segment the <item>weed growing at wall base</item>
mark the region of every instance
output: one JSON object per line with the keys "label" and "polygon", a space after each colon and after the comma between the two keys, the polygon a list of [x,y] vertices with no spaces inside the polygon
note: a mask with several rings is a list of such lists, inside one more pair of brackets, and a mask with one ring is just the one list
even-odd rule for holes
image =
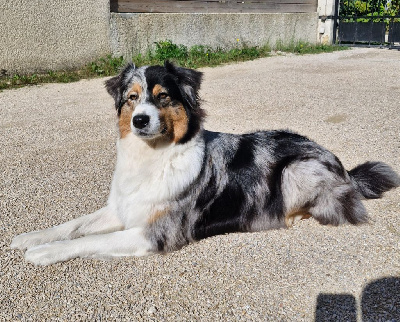
{"label": "weed growing at wall base", "polygon": [[250,47],[244,46],[240,48],[235,48],[227,50],[224,50],[220,48],[214,49],[209,46],[197,45],[189,48],[183,45],[177,45],[169,41],[163,41],[155,44],[156,46],[155,51],[150,51],[145,55],[140,55],[133,57],[133,61],[138,65],[145,65],[162,64],[166,60],[171,60],[181,66],[191,68],[197,68],[207,66],[216,66],[225,63],[237,62],[251,60],[262,57],[268,57],[272,49],[267,45],[260,47]]}
{"label": "weed growing at wall base", "polygon": [[22,87],[28,85],[36,85],[46,83],[65,83],[77,81],[82,79],[115,75],[125,63],[123,57],[113,57],[110,55],[99,59],[77,70],[57,71],[50,71],[42,73],[37,73],[26,75],[21,75],[17,74],[13,75],[7,75],[6,71],[2,70],[0,74],[0,90],[5,89]]}
{"label": "weed growing at wall base", "polygon": [[[214,49],[208,46],[198,45],[189,48],[183,45],[177,45],[168,40],[155,43],[155,49],[144,55],[135,55],[131,60],[138,66],[159,64],[163,64],[165,60],[170,60],[181,66],[191,68],[198,68],[208,66],[217,66],[222,64],[240,62],[270,56],[272,52],[271,47],[267,45],[260,47],[249,47],[245,45],[228,50],[224,50],[220,48]],[[108,56],[98,59],[78,70],[62,71],[49,71],[45,73],[38,73],[27,75],[7,75],[7,71],[1,70],[0,75],[0,90],[38,84],[49,83],[60,83],[73,82],[82,79],[110,76],[117,74],[127,61],[122,57],[113,57],[109,54]],[[285,45],[279,41],[274,48],[275,51],[299,54],[309,54],[327,52],[346,49],[346,47],[319,44],[315,45],[304,42],[294,42]]]}
{"label": "weed growing at wall base", "polygon": [[331,52],[341,50],[345,50],[349,48],[345,46],[337,46],[321,44],[316,44],[312,45],[306,42],[299,41],[297,42],[292,42],[285,44],[280,41],[278,41],[275,46],[275,51],[298,54],[302,55],[303,54],[314,54]]}

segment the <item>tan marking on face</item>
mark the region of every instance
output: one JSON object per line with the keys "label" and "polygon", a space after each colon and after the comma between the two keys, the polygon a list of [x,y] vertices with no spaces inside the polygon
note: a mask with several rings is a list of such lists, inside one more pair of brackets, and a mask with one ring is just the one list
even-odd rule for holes
{"label": "tan marking on face", "polygon": [[301,220],[310,218],[312,216],[305,210],[296,210],[291,212],[285,216],[285,223],[288,228],[293,226],[295,222]]}
{"label": "tan marking on face", "polygon": [[167,214],[169,209],[167,208],[165,209],[163,209],[155,211],[149,218],[148,220],[148,224],[152,224],[162,217],[166,215]]}
{"label": "tan marking on face", "polygon": [[[153,95],[158,102],[159,102],[160,106],[164,107],[168,106],[171,102],[171,99],[169,95],[168,94],[168,90],[159,84],[156,84],[153,89],[152,92]],[[159,95],[161,94],[166,94],[164,95]]]}
{"label": "tan marking on face", "polygon": [[188,131],[188,117],[186,111],[183,106],[184,105],[178,104],[180,105],[170,106],[161,109],[160,113],[160,117],[163,122],[166,126],[167,134],[172,141],[176,143],[180,141]]}
{"label": "tan marking on face", "polygon": [[132,94],[136,94],[139,98],[141,96],[142,90],[141,86],[137,83],[134,83],[129,91],[127,95],[128,100],[121,109],[121,113],[119,119],[119,124],[120,138],[122,139],[126,137],[131,131],[131,125],[132,115],[135,107],[134,102],[132,102],[129,98]]}
{"label": "tan marking on face", "polygon": [[126,106],[128,104],[124,104],[126,105],[122,107],[121,112],[119,119],[119,124],[120,138],[122,139],[126,137],[131,131],[131,122],[133,111],[134,110]]}
{"label": "tan marking on face", "polygon": [[128,99],[131,94],[137,94],[139,98],[140,97],[142,93],[142,88],[138,83],[134,83],[128,93],[127,97]]}
{"label": "tan marking on face", "polygon": [[159,84],[156,84],[153,88],[153,92],[152,90],[153,96],[157,97],[161,92],[166,92],[167,94],[167,90],[164,87]]}

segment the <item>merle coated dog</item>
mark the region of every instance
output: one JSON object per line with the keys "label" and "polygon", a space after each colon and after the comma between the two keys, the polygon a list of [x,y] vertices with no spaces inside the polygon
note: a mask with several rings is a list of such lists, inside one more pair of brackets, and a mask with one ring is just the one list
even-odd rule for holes
{"label": "merle coated dog", "polygon": [[13,239],[12,248],[27,249],[25,258],[36,265],[45,265],[78,257],[99,257],[138,256],[175,250],[187,244],[210,236],[232,232],[250,232],[291,226],[298,219],[312,217],[323,225],[356,224],[367,222],[367,214],[361,200],[381,197],[384,192],[400,185],[400,177],[387,165],[380,162],[366,162],[349,171],[345,170],[338,158],[329,151],[307,138],[289,131],[264,131],[239,135],[211,132],[203,129],[204,112],[200,105],[198,93],[202,77],[200,72],[175,66],[167,61],[164,66],[135,67],[131,63],[117,76],[106,81],[106,89],[114,99],[119,121],[119,138],[117,146],[117,162],[107,205],[98,211],[52,228],[20,235]]}

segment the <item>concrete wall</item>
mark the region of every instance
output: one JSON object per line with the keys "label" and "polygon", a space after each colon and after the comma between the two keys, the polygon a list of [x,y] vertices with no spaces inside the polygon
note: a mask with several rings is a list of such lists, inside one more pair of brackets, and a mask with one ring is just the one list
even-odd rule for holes
{"label": "concrete wall", "polygon": [[154,47],[154,42],[167,40],[190,47],[194,45],[208,45],[212,47],[230,48],[245,44],[249,46],[275,45],[277,41],[287,42],[300,40],[316,43],[318,39],[318,13],[262,13],[258,14],[246,13],[220,14],[172,13],[158,14],[146,13],[134,14],[110,13],[109,0],[39,0],[0,0],[0,74],[27,73],[76,68],[110,53],[116,56],[122,55],[129,58],[134,54],[143,53]]}
{"label": "concrete wall", "polygon": [[111,53],[110,44],[109,13],[109,0],[46,0],[0,0],[0,70],[5,70],[10,74],[16,72],[22,73],[78,67],[99,57]]}
{"label": "concrete wall", "polygon": [[189,47],[195,45],[207,45],[214,47],[231,48],[238,45],[238,38],[240,45],[245,44],[249,46],[259,46],[267,44],[274,46],[277,41],[287,42],[301,40],[313,43],[317,43],[318,13],[309,13],[283,14],[279,13],[251,14],[244,13],[232,14],[170,14],[132,13],[128,14],[120,13],[111,13],[111,41],[113,54],[131,57],[133,53],[145,53],[148,48],[154,48],[154,42],[165,40],[169,40],[177,44],[183,44]]}

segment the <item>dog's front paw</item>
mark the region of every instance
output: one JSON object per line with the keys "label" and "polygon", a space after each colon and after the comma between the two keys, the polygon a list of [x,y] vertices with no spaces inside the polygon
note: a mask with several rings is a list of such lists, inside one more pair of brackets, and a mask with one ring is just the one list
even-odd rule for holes
{"label": "dog's front paw", "polygon": [[31,247],[42,244],[43,242],[43,234],[39,231],[33,231],[35,232],[24,233],[14,237],[10,246],[13,249],[17,249],[24,250]]}
{"label": "dog's front paw", "polygon": [[25,256],[25,260],[35,265],[44,266],[52,264],[70,259],[68,255],[68,249],[65,245],[64,246],[65,242],[56,242],[54,243],[41,245],[30,248],[26,251]]}

